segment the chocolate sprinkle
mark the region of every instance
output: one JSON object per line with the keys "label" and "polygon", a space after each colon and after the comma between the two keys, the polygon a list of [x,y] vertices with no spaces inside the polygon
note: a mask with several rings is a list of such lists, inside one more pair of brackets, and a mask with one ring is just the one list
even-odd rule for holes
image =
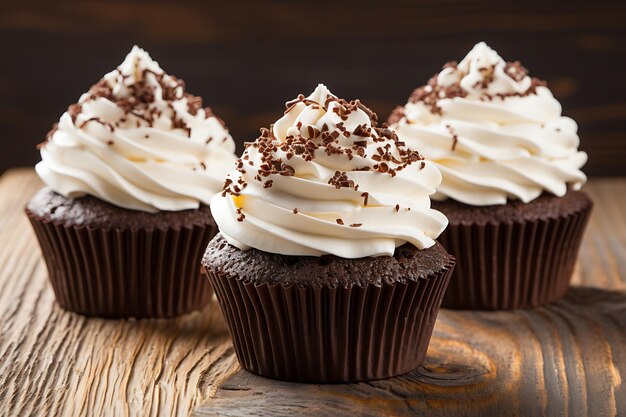
{"label": "chocolate sprinkle", "polygon": [[336,171],[333,177],[331,177],[327,183],[334,186],[338,189],[343,187],[350,188],[357,190],[358,186],[354,182],[354,181],[348,178],[346,172]]}
{"label": "chocolate sprinkle", "polygon": [[236,211],[239,216],[238,215],[237,221],[242,223],[245,218],[245,216],[243,212],[242,213],[242,209],[238,208]]}
{"label": "chocolate sprinkle", "polygon": [[[309,162],[323,156],[337,158],[340,164],[358,157],[365,159],[365,165],[354,167],[353,172],[363,171],[394,177],[400,171],[415,163],[419,163],[422,169],[424,165],[423,158],[418,152],[406,147],[405,142],[399,140],[397,134],[386,123],[377,128],[377,115],[368,109],[358,100],[349,102],[329,95],[324,103],[318,103],[301,95],[294,100],[286,103],[286,115],[301,103],[314,107],[328,109],[331,102],[333,110],[343,121],[330,126],[325,122],[320,128],[299,122],[294,126],[298,131],[289,130],[290,134],[280,139],[274,136],[273,126],[260,129],[260,136],[253,142],[245,142],[245,150],[236,167],[240,174],[237,183],[227,177],[222,190],[222,195],[238,196],[247,184],[243,176],[244,160],[257,168],[253,180],[261,182],[264,188],[271,188],[273,183],[269,177],[277,175],[284,176],[295,176],[296,172],[294,166],[298,166],[301,161]],[[332,176],[327,180],[327,184],[337,189],[345,188],[358,191],[359,186],[347,171],[336,170]],[[345,122],[354,111],[363,111],[371,122],[348,128]],[[368,206],[368,192],[362,192],[363,205]],[[351,223],[350,227],[361,227],[362,223]],[[344,225],[344,221],[339,217],[337,224]],[[238,211],[239,221],[243,221],[242,213]],[[297,207],[292,213],[299,213]],[[252,159],[259,162],[252,164]]]}
{"label": "chocolate sprinkle", "polygon": [[[168,117],[172,120],[172,128],[184,130],[187,136],[191,137],[191,129],[174,108],[173,103],[179,100],[186,100],[187,110],[191,115],[196,116],[202,107],[202,98],[185,92],[185,85],[184,81],[163,72],[156,72],[149,69],[143,69],[135,82],[131,84],[124,83],[131,75],[122,73],[119,68],[113,71],[113,79],[108,80],[103,78],[90,88],[85,99],[81,102],[73,104],[68,107],[67,112],[75,124],[83,109],[84,101],[91,101],[101,98],[108,100],[124,111],[124,116],[117,121],[106,122],[94,117],[81,122],[78,127],[83,128],[88,122],[97,122],[103,124],[113,133],[115,127],[127,122],[131,116],[135,118],[134,125],[138,128],[142,126],[152,127],[158,118],[163,117],[163,111],[155,106],[158,97],[165,102],[170,113]],[[209,107],[204,107],[204,119],[215,117],[225,127],[223,121],[215,116]],[[114,92],[110,83],[118,83],[124,86],[122,93]],[[45,146],[51,137],[50,133],[44,142],[37,147]],[[213,138],[208,138],[206,144],[210,143]],[[139,65],[138,61],[135,66]]]}
{"label": "chocolate sprinkle", "polygon": [[364,197],[364,201],[363,205],[366,206],[368,205],[368,201],[369,193],[367,192],[363,192],[361,195],[361,197]]}
{"label": "chocolate sprinkle", "polygon": [[458,136],[452,127],[448,124],[447,123],[445,127],[446,127],[452,137],[452,145],[451,150],[454,152],[458,141]]}
{"label": "chocolate sprinkle", "polygon": [[[442,115],[442,110],[438,102],[443,99],[452,99],[458,97],[466,97],[468,92],[460,86],[460,79],[449,86],[444,87],[438,84],[437,79],[439,74],[435,74],[428,80],[427,84],[414,90],[408,101],[412,103],[422,102],[429,108],[433,114]],[[483,90],[479,98],[482,101],[490,101],[495,98],[504,99],[508,97],[522,97],[535,94],[538,87],[543,86],[547,86],[547,82],[531,76],[531,83],[528,89],[521,93],[499,93],[494,95],[487,93],[487,89],[493,81],[493,77],[495,66],[481,68],[480,70],[483,75],[483,79],[471,86],[475,89],[479,89]],[[505,63],[504,72],[516,82],[523,80],[528,74],[528,72],[518,61]],[[393,122],[398,122],[404,115],[401,109],[396,109],[389,118]],[[457,62],[449,62],[443,66],[444,69],[449,68],[457,68]]]}

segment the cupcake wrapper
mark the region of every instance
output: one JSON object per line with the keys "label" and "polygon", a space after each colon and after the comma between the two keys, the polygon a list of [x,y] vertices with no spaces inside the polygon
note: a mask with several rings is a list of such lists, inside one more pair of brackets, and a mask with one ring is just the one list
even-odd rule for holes
{"label": "cupcake wrapper", "polygon": [[457,265],[447,292],[444,297],[442,308],[495,310],[528,308],[553,302],[564,296],[569,286],[583,234],[591,212],[592,204],[586,208],[567,216],[523,222],[479,225],[475,224],[451,224],[438,239],[457,260]]}
{"label": "cupcake wrapper", "polygon": [[49,276],[57,301],[63,308],[86,315],[110,318],[137,317],[172,317],[202,308],[210,301],[212,290],[200,273],[200,260],[209,241],[217,232],[214,224],[186,228],[161,230],[157,229],[144,230],[94,229],[64,225],[38,218],[27,211],[48,268]]}
{"label": "cupcake wrapper", "polygon": [[258,285],[224,275],[218,275],[205,268],[228,323],[239,362],[245,369],[265,377],[302,382],[333,383],[381,379],[410,372],[420,366],[424,359],[438,311],[454,265],[451,264],[439,273],[423,279],[390,285],[345,288],[319,287],[305,287],[262,284]]}

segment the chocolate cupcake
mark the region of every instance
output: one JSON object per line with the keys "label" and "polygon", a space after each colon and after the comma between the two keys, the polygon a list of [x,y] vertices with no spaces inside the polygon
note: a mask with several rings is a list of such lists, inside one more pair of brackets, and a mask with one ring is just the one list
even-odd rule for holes
{"label": "chocolate cupcake", "polygon": [[559,299],[567,291],[581,240],[592,206],[591,199],[580,189],[587,179],[580,169],[586,163],[587,155],[578,150],[579,141],[576,122],[561,115],[561,107],[543,81],[529,76],[527,70],[518,62],[506,62],[482,41],[460,63],[450,62],[424,86],[415,90],[405,106],[397,108],[389,119],[401,140],[420,149],[424,157],[440,169],[443,179],[434,197],[433,207],[443,212],[451,222],[439,239],[457,259],[458,264],[443,303],[443,307],[475,309],[511,309],[537,306]]}
{"label": "chocolate cupcake", "polygon": [[325,86],[320,85],[309,97],[300,96],[287,104],[286,114],[269,129],[262,129],[260,138],[248,145],[235,170],[227,175],[223,192],[212,199],[212,210],[221,233],[210,243],[202,263],[216,294],[229,326],[238,358],[244,368],[263,376],[294,381],[330,383],[378,379],[406,373],[417,368],[423,361],[441,301],[455,261],[435,240],[448,222],[442,214],[430,208],[430,197],[441,179],[437,169],[399,141],[395,133],[384,125],[378,129],[376,115],[358,101],[347,102],[332,95]]}
{"label": "chocolate cupcake", "polygon": [[235,165],[234,143],[222,121],[213,115],[210,109],[202,107],[202,100],[185,92],[184,82],[166,73],[140,48],[134,47],[121,65],[106,75],[63,114],[40,147],[42,159],[35,169],[46,186],[27,204],[26,211],[40,244],[57,300],[62,307],[82,314],[105,317],[171,317],[201,308],[211,299],[211,288],[200,275],[200,260],[205,247],[218,230],[209,208],[210,198],[222,188],[224,174]]}

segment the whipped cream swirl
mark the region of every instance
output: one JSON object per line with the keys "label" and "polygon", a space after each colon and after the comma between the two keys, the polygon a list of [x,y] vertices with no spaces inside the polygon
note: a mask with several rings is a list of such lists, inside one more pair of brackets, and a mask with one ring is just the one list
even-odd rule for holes
{"label": "whipped cream swirl", "polygon": [[164,72],[148,53],[135,46],[118,68],[106,75],[63,114],[40,148],[42,160],[35,168],[43,181],[57,193],[73,198],[88,194],[120,207],[148,212],[185,210],[198,208],[202,204],[209,204],[212,196],[221,189],[225,173],[233,167],[236,160],[234,142],[221,120],[214,116],[209,108],[202,108],[202,99],[186,93],[184,82]]}
{"label": "whipped cream swirl", "polygon": [[430,197],[441,180],[440,172],[416,152],[404,146],[390,128],[376,128],[377,116],[357,100],[348,102],[332,95],[324,85],[319,85],[309,97],[300,96],[287,104],[285,115],[274,124],[271,130],[262,129],[261,137],[247,145],[236,169],[227,175],[223,193],[215,195],[211,203],[212,212],[221,232],[229,243],[243,250],[254,248],[267,252],[288,255],[320,256],[330,254],[346,258],[393,255],[396,247],[408,242],[421,249],[432,246],[447,224],[447,219],[443,214],[430,208]]}
{"label": "whipped cream swirl", "polygon": [[505,204],[509,198],[529,202],[546,191],[560,197],[566,193],[568,185],[577,190],[586,182],[586,176],[579,169],[586,163],[587,154],[578,150],[579,142],[576,122],[561,115],[561,106],[543,81],[530,77],[519,62],[506,62],[482,41],[476,45],[460,63],[449,63],[424,86],[416,89],[405,106],[395,110],[390,119],[400,139],[418,150],[441,170],[443,181],[432,199],[441,200],[449,198],[471,205],[479,206]]}

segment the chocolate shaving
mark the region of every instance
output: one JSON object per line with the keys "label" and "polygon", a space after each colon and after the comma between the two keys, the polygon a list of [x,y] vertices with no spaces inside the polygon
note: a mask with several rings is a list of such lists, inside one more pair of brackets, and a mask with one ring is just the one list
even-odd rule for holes
{"label": "chocolate shaving", "polygon": [[[389,124],[393,124],[398,123],[401,119],[405,117],[404,108],[401,106],[396,106],[390,115],[388,119]],[[409,123],[408,119],[406,123]]]}
{"label": "chocolate shaving", "polygon": [[335,186],[336,189],[345,188],[351,188],[357,191],[358,187],[353,180],[349,179],[346,172],[336,171],[334,175],[329,179],[328,184]]}
{"label": "chocolate shaving", "polygon": [[[423,157],[418,152],[407,148],[405,143],[399,140],[394,130],[384,123],[376,128],[377,116],[357,100],[349,102],[330,95],[323,105],[299,95],[297,99],[286,103],[287,113],[293,110],[297,104],[302,103],[313,107],[320,106],[327,108],[333,103],[333,109],[341,119],[347,120],[349,114],[355,111],[363,111],[370,119],[370,123],[347,127],[343,120],[333,126],[325,123],[319,127],[301,123],[294,125],[298,131],[279,140],[274,136],[272,126],[260,129],[260,136],[253,142],[245,142],[245,150],[237,167],[242,168],[245,159],[251,165],[257,165],[258,172],[253,179],[262,182],[265,189],[271,187],[271,180],[266,178],[273,175],[292,176],[296,174],[294,166],[298,166],[297,162],[289,162],[295,160],[312,161],[321,155],[351,160],[356,156],[366,159],[374,160],[375,164],[352,168],[355,171],[373,171],[394,177],[400,171],[414,163],[423,161]],[[350,178],[347,172],[337,170],[328,180],[328,184],[338,189],[347,188],[357,191],[360,185]],[[239,195],[241,189],[228,180],[224,186],[222,194]],[[254,164],[249,159],[252,152],[260,162]],[[368,194],[363,192],[364,205],[368,205]],[[377,144],[374,154],[370,155],[372,144]],[[356,140],[350,141],[351,136]]]}
{"label": "chocolate shaving", "polygon": [[[428,107],[433,114],[442,115],[442,110],[439,104],[440,100],[447,99],[452,99],[458,97],[466,97],[468,92],[460,86],[460,79],[454,83],[445,87],[438,84],[437,79],[439,74],[435,74],[428,80],[427,84],[414,90],[408,101],[412,103],[422,102]],[[537,78],[531,78],[531,83],[527,91],[521,92],[490,94],[486,91],[494,79],[495,65],[487,67],[483,67],[479,69],[483,75],[483,79],[478,81],[471,87],[482,90],[479,100],[484,101],[490,101],[495,98],[504,99],[510,97],[522,97],[535,94],[538,87],[543,86],[548,86],[546,82]],[[521,65],[519,61],[505,63],[504,72],[516,82],[523,80],[528,75],[528,71]],[[397,123],[403,116],[402,109],[395,109],[389,119],[390,123]],[[442,68],[457,68],[457,62],[449,62]]]}
{"label": "chocolate shaving", "polygon": [[[114,127],[126,122],[129,117],[135,117],[134,125],[138,128],[144,124],[151,128],[157,119],[163,116],[163,111],[156,104],[158,100],[164,101],[170,113],[166,116],[172,120],[172,128],[184,130],[187,136],[191,138],[191,129],[174,108],[173,103],[179,100],[186,99],[189,114],[196,116],[203,107],[201,98],[185,92],[185,82],[174,76],[144,68],[137,79],[132,83],[128,84],[129,74],[123,74],[119,68],[113,72],[113,79],[101,79],[90,88],[84,101],[70,105],[67,111],[74,123],[82,112],[85,101],[91,101],[101,98],[108,100],[124,111],[124,117],[113,124],[94,117],[86,120],[78,127],[81,128],[93,121],[103,124],[113,131]],[[210,108],[206,107],[204,118],[215,117],[225,127],[224,122],[215,116]],[[113,90],[110,83],[124,84],[124,88],[118,92]],[[208,144],[213,138],[209,138],[206,142]],[[39,146],[44,146],[47,141]],[[135,66],[139,65],[138,61]]]}
{"label": "chocolate shaving", "polygon": [[504,68],[504,72],[508,75],[513,79],[518,82],[522,81],[528,74],[528,70],[521,65],[520,61],[516,61],[512,62],[507,62]]}
{"label": "chocolate shaving", "polygon": [[67,110],[67,111],[71,118],[74,123],[76,122],[77,117],[82,111],[82,104],[76,103],[71,105],[70,105]]}
{"label": "chocolate shaving", "polygon": [[457,134],[451,126],[452,125],[446,124],[445,128],[446,127],[452,137],[452,145],[451,150],[454,152],[458,141],[458,136]]}
{"label": "chocolate shaving", "polygon": [[238,208],[236,211],[237,214],[239,215],[236,220],[239,222],[243,222],[244,218],[245,220],[245,215],[242,211],[242,209]]}
{"label": "chocolate shaving", "polygon": [[368,200],[369,194],[368,192],[364,192],[360,196],[364,198],[364,202],[363,205],[366,206],[368,205]]}
{"label": "chocolate shaving", "polygon": [[418,88],[414,90],[409,99],[411,103],[421,102],[430,108],[432,113],[440,115],[442,114],[442,110],[438,103],[440,99],[449,99],[457,97],[465,97],[468,93],[460,87],[460,83],[458,82],[448,87],[443,87],[437,84],[437,73],[428,81],[427,85]]}

